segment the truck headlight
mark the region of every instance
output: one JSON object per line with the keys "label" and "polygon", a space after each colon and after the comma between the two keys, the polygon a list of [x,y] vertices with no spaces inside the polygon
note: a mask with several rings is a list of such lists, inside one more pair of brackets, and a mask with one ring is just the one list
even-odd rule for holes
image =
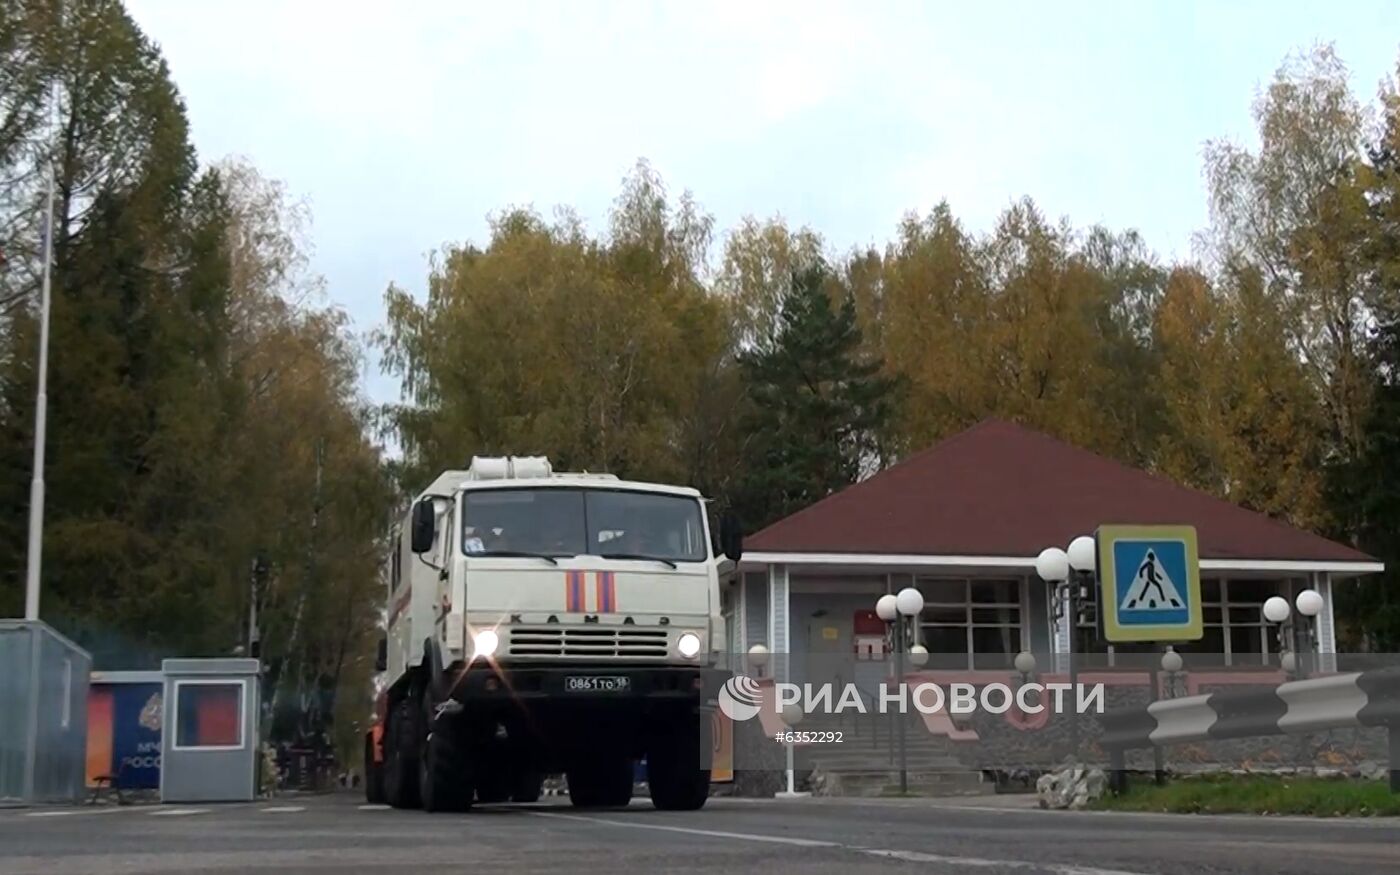
{"label": "truck headlight", "polygon": [[474,637],[474,657],[486,658],[492,656],[495,652],[499,643],[499,637],[496,631],[488,629],[476,633]]}
{"label": "truck headlight", "polygon": [[696,657],[700,652],[702,644],[700,637],[692,632],[685,632],[680,635],[677,641],[677,649],[681,656],[688,659]]}

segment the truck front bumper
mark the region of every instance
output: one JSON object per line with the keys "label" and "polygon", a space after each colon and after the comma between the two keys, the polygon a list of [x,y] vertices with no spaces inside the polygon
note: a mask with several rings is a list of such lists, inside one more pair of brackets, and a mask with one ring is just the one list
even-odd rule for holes
{"label": "truck front bumper", "polygon": [[645,704],[700,705],[713,704],[729,672],[707,667],[576,664],[556,664],[536,666],[501,666],[478,662],[442,679],[446,687],[439,698],[474,707],[517,704],[526,706],[545,703],[632,706]]}
{"label": "truck front bumper", "polygon": [[[658,739],[677,738],[693,731],[705,757],[709,757],[709,731],[720,688],[730,673],[713,668],[669,666],[602,666],[595,663],[582,665],[512,666],[476,665],[444,678],[445,695],[438,697],[438,721],[486,744],[514,745],[543,771],[556,771],[609,751],[640,759]],[[612,689],[592,689],[569,679],[596,678]]]}

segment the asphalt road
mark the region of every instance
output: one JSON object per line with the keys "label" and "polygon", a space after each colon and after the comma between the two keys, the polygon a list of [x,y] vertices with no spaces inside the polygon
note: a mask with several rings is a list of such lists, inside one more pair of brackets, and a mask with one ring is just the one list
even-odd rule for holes
{"label": "asphalt road", "polygon": [[489,873],[699,872],[710,873],[977,873],[983,875],[1122,875],[1126,873],[1297,873],[1301,875],[1400,872],[1400,822],[1046,812],[999,807],[991,803],[913,800],[713,800],[701,813],[658,813],[643,799],[624,811],[581,812],[556,799],[533,806],[482,807],[466,815],[432,815],[365,806],[349,795],[295,798],[247,805],[0,810],[0,873],[52,875],[75,873],[423,873],[428,866]]}

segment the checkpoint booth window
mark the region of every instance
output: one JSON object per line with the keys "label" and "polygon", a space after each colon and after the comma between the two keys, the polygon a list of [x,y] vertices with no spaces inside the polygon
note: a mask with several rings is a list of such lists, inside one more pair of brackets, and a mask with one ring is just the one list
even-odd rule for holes
{"label": "checkpoint booth window", "polygon": [[220,751],[241,750],[248,744],[243,731],[246,720],[247,697],[246,682],[205,679],[190,679],[174,681],[175,738],[172,746],[175,751],[193,750]]}

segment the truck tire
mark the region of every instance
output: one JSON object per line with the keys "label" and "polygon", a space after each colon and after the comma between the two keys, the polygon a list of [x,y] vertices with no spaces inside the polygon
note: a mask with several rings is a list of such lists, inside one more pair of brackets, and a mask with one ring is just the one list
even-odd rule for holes
{"label": "truck tire", "polygon": [[419,785],[423,809],[429,812],[458,812],[470,809],[475,796],[464,739],[449,727],[435,726],[432,720],[430,696],[424,695],[424,725],[431,727],[423,743],[423,754],[419,762]]}
{"label": "truck tire", "polygon": [[624,756],[612,756],[597,759],[567,771],[567,780],[570,799],[573,807],[584,808],[623,807],[631,801],[633,788],[633,765],[631,760]]}
{"label": "truck tire", "polygon": [[672,726],[669,732],[661,732],[654,740],[647,757],[647,777],[650,794],[654,807],[660,810],[696,810],[703,807],[708,797],[710,784],[709,733],[701,730],[702,724],[708,728],[709,718],[702,714],[699,719],[691,717]]}
{"label": "truck tire", "polygon": [[372,732],[366,732],[365,737],[364,760],[363,774],[366,803],[372,804],[383,804],[385,800],[383,773],[383,764],[374,762],[374,744]]}
{"label": "truck tire", "polygon": [[419,784],[419,740],[421,736],[417,711],[411,699],[405,698],[395,705],[389,713],[384,741],[383,783],[385,800],[394,808],[409,809],[420,807]]}

